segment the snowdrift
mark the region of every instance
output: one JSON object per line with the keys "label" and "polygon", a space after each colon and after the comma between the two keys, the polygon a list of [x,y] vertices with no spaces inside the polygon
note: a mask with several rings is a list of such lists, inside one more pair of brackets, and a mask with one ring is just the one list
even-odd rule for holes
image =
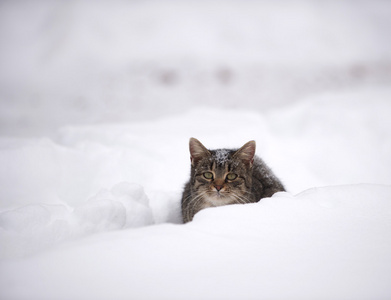
{"label": "snowdrift", "polygon": [[390,296],[391,264],[391,221],[391,187],[380,185],[352,185],[310,189],[296,196],[286,193],[279,193],[256,204],[229,206],[202,210],[191,223],[184,225],[165,224],[96,235],[72,242],[27,260],[11,260],[2,263],[0,284],[2,299],[385,299]]}

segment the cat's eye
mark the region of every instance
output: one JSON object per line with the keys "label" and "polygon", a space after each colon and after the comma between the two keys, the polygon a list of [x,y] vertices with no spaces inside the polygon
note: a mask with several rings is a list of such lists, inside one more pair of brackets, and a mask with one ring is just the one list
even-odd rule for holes
{"label": "cat's eye", "polygon": [[213,173],[209,172],[205,172],[204,174],[203,172],[203,176],[207,179],[212,179],[213,177]]}
{"label": "cat's eye", "polygon": [[229,173],[226,177],[226,179],[231,180],[235,180],[237,178],[237,174],[231,173]]}

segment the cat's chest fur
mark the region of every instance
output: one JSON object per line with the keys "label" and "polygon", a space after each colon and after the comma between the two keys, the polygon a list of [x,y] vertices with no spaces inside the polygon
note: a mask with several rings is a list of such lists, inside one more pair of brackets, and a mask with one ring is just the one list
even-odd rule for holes
{"label": "cat's chest fur", "polygon": [[205,196],[201,204],[202,209],[210,207],[216,207],[235,203],[235,199],[234,198],[219,196],[220,195],[215,195],[213,196]]}

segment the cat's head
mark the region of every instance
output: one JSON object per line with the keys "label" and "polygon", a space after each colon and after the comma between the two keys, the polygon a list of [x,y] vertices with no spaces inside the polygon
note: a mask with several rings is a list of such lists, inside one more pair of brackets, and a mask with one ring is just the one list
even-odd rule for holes
{"label": "cat's head", "polygon": [[250,141],[237,150],[224,149],[210,150],[204,147],[202,143],[195,138],[191,138],[189,143],[192,169],[192,191],[205,200],[212,201],[214,206],[223,205],[233,203],[244,203],[251,202],[252,169],[254,160],[255,148],[256,146],[255,141]]}

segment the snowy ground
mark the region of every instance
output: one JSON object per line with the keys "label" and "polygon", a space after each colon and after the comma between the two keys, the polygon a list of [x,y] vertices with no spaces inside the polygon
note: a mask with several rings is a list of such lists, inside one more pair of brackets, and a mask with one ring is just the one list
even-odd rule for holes
{"label": "snowy ground", "polygon": [[[391,44],[387,36],[391,23],[390,1],[229,1],[230,5],[205,1],[120,1],[92,3],[80,0],[43,2],[5,1],[0,4],[0,37],[5,43],[1,46],[0,101],[0,299],[389,299],[391,295]],[[190,170],[188,142],[194,136],[211,148],[240,146],[252,139],[257,140],[257,152],[283,181],[288,191],[249,205],[236,205],[202,210],[189,225],[180,224],[180,196]]]}
{"label": "snowy ground", "polygon": [[212,299],[387,299],[390,294],[390,208],[391,187],[376,185],[358,185],[311,189],[294,197],[289,194],[282,193],[256,204],[233,206],[206,210],[196,216],[195,221],[187,225],[163,225],[147,227],[135,230],[122,230],[78,240],[49,252],[23,261],[7,261],[2,264],[3,275],[1,280],[3,299]]}

